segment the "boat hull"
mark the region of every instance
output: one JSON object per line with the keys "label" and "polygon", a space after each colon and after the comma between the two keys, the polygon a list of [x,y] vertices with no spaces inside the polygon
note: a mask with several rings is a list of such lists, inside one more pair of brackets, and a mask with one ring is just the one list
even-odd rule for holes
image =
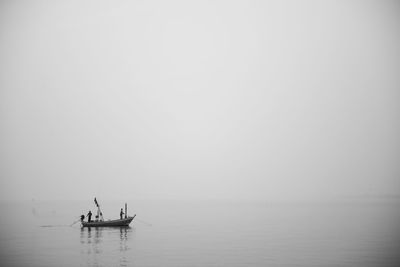
{"label": "boat hull", "polygon": [[129,226],[129,225],[136,215],[133,215],[135,216],[131,217],[120,219],[104,221],[93,221],[89,223],[90,222],[82,222],[82,227],[114,227]]}

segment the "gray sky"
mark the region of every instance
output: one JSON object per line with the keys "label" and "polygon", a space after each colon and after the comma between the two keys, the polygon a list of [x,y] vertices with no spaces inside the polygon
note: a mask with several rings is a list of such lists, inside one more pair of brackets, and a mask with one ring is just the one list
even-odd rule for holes
{"label": "gray sky", "polygon": [[369,194],[399,194],[400,188],[400,5],[394,1],[0,1],[0,200],[24,199],[123,198],[182,198],[274,199]]}

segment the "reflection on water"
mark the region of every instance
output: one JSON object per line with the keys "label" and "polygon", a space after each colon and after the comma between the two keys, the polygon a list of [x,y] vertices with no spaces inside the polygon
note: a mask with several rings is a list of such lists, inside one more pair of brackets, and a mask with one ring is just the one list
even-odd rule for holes
{"label": "reflection on water", "polygon": [[[120,252],[124,252],[128,251],[128,230],[130,230],[126,227],[120,227]],[[128,262],[125,253],[122,253],[121,257],[120,258],[120,266],[127,266],[128,264]]]}
{"label": "reflection on water", "polygon": [[[114,262],[110,262],[113,266],[117,265],[122,266],[128,266],[129,262],[126,255],[129,249],[129,244],[128,242],[132,233],[132,227],[82,227],[80,231],[81,257],[86,259],[87,266],[103,266],[104,262],[112,260]],[[116,259],[116,255],[120,255],[118,259]]]}

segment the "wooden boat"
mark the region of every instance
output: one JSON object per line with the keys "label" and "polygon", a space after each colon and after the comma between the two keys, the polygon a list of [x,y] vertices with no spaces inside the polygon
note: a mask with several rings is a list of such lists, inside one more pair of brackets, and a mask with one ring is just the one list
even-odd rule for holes
{"label": "wooden boat", "polygon": [[96,221],[86,222],[82,221],[82,227],[118,227],[129,226],[129,225],[136,215],[132,216],[134,217],[129,217],[121,219],[112,220],[102,221]]}
{"label": "wooden boat", "polygon": [[81,221],[82,227],[124,227],[129,226],[129,225],[132,221],[136,215],[136,213],[133,217],[127,216],[127,205],[125,202],[125,213],[123,213],[121,208],[121,216],[122,218],[122,214],[125,214],[125,218],[105,221],[103,220],[97,220],[97,219],[102,218],[102,213],[100,209],[100,206],[96,198],[94,198],[94,202],[98,209],[97,216],[96,215],[96,220],[89,222],[85,222],[84,219],[85,215],[81,215]]}

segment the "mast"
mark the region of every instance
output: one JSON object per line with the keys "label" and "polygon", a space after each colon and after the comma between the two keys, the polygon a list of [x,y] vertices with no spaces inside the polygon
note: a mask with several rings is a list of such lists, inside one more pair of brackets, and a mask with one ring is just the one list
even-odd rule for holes
{"label": "mast", "polygon": [[125,203],[125,218],[127,218],[127,203]]}

